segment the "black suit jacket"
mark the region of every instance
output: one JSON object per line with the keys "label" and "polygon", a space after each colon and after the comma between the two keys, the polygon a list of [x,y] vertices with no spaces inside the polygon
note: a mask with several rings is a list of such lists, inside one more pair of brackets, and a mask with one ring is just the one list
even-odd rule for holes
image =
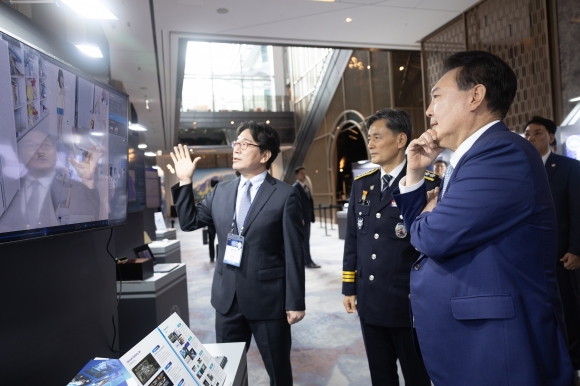
{"label": "black suit jacket", "polygon": [[[409,312],[410,274],[412,265],[421,254],[411,245],[410,232],[403,238],[399,238],[395,231],[398,225],[403,223],[400,212],[393,200],[391,193],[399,184],[400,179],[406,175],[406,166],[399,174],[388,189],[385,197],[381,201],[381,174],[378,168],[359,176],[354,181],[349,202],[343,261],[343,280],[342,293],[347,296],[357,295],[357,313],[368,324],[387,327],[411,327]],[[428,191],[440,185],[440,179],[435,173],[427,172],[424,179]],[[363,191],[367,192],[365,200],[369,205],[362,204]]]}
{"label": "black suit jacket", "polygon": [[298,191],[300,195],[302,211],[302,216],[305,222],[306,223],[310,223],[314,222],[314,206],[313,202],[312,197],[309,198],[301,184],[297,180],[293,185]]}
{"label": "black suit jacket", "polygon": [[[262,320],[286,318],[286,311],[305,311],[305,278],[303,256],[303,231],[299,193],[295,188],[274,178],[267,174],[265,179],[254,199],[251,209],[247,216],[242,234],[245,238],[241,266],[236,267],[223,263],[225,248],[219,248],[213,280],[211,302],[214,308],[221,314],[227,313],[236,295],[241,313],[250,320]],[[238,178],[231,181],[220,183],[196,206],[191,185],[180,186],[176,185],[171,188],[182,231],[191,231],[211,224],[215,224],[219,245],[226,245],[227,234],[231,231],[239,182]]]}
{"label": "black suit jacket", "polygon": [[569,252],[580,256],[580,162],[566,157],[551,153],[546,162],[546,170],[552,195],[555,205],[558,224],[558,248],[557,259],[562,258],[565,254]]}

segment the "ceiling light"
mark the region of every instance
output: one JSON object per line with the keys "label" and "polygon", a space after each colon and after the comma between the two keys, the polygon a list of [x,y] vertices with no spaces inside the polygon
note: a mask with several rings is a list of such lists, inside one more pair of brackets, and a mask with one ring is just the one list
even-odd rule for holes
{"label": "ceiling light", "polygon": [[96,136],[103,136],[103,133],[99,132],[91,132],[91,135]]}
{"label": "ceiling light", "polygon": [[195,122],[194,120],[193,125],[196,125],[196,121]]}
{"label": "ceiling light", "polygon": [[140,144],[139,143],[138,148],[143,149],[147,148],[147,144]]}
{"label": "ceiling light", "polygon": [[352,22],[352,18],[349,17],[348,19],[347,17],[345,21],[348,23]]}
{"label": "ceiling light", "polygon": [[270,124],[270,120],[268,120],[267,119],[266,124]]}
{"label": "ceiling light", "polygon": [[158,156],[164,155],[163,154],[162,150],[158,150],[157,153]]}
{"label": "ceiling light", "polygon": [[145,105],[147,106],[145,106],[147,110],[151,109],[149,107],[149,100],[147,99],[145,99]]}
{"label": "ceiling light", "polygon": [[404,66],[400,66],[399,69],[399,71],[403,71],[404,70]]}
{"label": "ceiling light", "polygon": [[576,102],[580,101],[580,97],[575,97],[577,98],[570,99],[569,102]]}
{"label": "ceiling light", "polygon": [[132,124],[130,123],[128,128],[131,130],[136,131],[147,131],[147,128],[145,126],[138,124]]}
{"label": "ceiling light", "polygon": [[157,155],[153,152],[145,152],[144,155],[150,157],[154,157]]}
{"label": "ceiling light", "polygon": [[229,122],[233,125],[234,123],[234,121]]}
{"label": "ceiling light", "polygon": [[103,55],[99,47],[95,45],[91,45],[81,44],[80,45],[76,45],[77,48],[86,55],[96,58],[103,58]]}
{"label": "ceiling light", "polygon": [[59,0],[65,4],[78,14],[80,17],[90,19],[98,19],[119,20],[104,4],[97,0]]}
{"label": "ceiling light", "polygon": [[367,69],[370,69],[372,67],[369,65],[367,65]]}

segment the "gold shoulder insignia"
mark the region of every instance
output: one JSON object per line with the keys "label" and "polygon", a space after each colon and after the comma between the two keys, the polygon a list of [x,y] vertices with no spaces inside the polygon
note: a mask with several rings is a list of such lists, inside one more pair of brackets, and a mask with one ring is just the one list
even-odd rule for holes
{"label": "gold shoulder insignia", "polygon": [[380,168],[375,168],[356,177],[355,180],[357,180],[366,176],[371,175],[378,171],[379,169]]}
{"label": "gold shoulder insignia", "polygon": [[434,178],[440,177],[437,174],[428,170],[426,170],[424,176],[425,179],[430,181],[434,181],[436,179]]}

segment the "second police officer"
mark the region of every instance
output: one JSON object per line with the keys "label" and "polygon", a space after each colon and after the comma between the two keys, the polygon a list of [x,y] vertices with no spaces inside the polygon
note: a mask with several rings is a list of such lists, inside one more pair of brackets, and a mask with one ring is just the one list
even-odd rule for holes
{"label": "second police officer", "polygon": [[[355,178],[349,201],[343,263],[343,290],[345,310],[350,313],[358,312],[373,385],[399,385],[396,360],[399,359],[406,386],[430,386],[431,382],[421,359],[415,351],[409,314],[409,297],[410,273],[413,264],[420,254],[410,243],[410,237],[391,193],[406,173],[406,163],[405,150],[411,140],[412,126],[407,112],[391,109],[382,109],[368,119],[368,145],[371,162],[380,166]],[[440,178],[435,174],[426,170],[425,179],[428,191],[440,185]]]}

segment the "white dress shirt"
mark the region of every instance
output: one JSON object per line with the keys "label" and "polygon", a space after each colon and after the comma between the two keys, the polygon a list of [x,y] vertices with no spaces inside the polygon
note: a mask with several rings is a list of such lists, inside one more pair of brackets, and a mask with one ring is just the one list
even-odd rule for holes
{"label": "white dress shirt", "polygon": [[[42,207],[44,201],[48,193],[55,176],[56,172],[52,172],[47,176],[37,179],[28,175],[25,177],[24,186],[25,200],[22,200],[22,213],[27,213],[30,209],[30,211],[35,210],[37,215],[38,215]],[[32,193],[32,188],[31,188],[33,180],[38,180],[39,184],[38,186],[39,196],[38,208],[27,208],[27,203],[30,198]]]}
{"label": "white dress shirt", "polygon": [[[249,181],[253,184],[250,192],[251,198],[252,203],[258,191],[265,179],[267,173],[267,170],[262,173],[258,175],[253,177]],[[236,218],[238,215],[238,213],[242,196],[245,193],[246,189],[245,183],[249,180],[242,176],[240,176],[240,180],[238,188],[237,196],[236,201]]]}
{"label": "white dress shirt", "polygon": [[[487,124],[475,132],[464,141],[457,149],[453,154],[450,159],[450,165],[455,168],[465,153],[469,151],[478,138],[479,139],[484,132],[494,125],[500,121],[496,120]],[[400,193],[402,194],[414,191],[423,185],[425,179],[422,179],[414,185],[410,186],[405,186],[406,177],[401,179],[399,185]]]}
{"label": "white dress shirt", "polygon": [[547,150],[549,151],[544,155],[541,157],[545,166],[546,163],[548,158],[552,152],[551,150]]}

